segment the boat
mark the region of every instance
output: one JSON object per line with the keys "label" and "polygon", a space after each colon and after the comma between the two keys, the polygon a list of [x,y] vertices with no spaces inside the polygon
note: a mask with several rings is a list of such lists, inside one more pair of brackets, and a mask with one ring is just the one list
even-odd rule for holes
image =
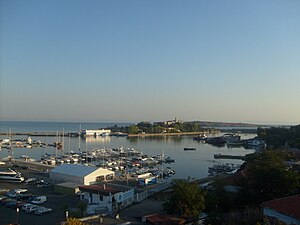
{"label": "boat", "polygon": [[204,134],[201,134],[195,137],[193,137],[193,140],[200,141],[206,141],[204,140],[208,137]]}
{"label": "boat", "polygon": [[205,143],[207,143],[218,147],[222,147],[225,146],[226,141],[227,142],[225,138],[222,136],[218,137],[214,137],[208,138],[205,139]]}
{"label": "boat", "polygon": [[239,166],[237,165],[227,163],[225,164],[216,164],[211,167],[208,167],[208,171],[210,175],[215,175],[223,173],[231,174],[235,172],[239,169]]}
{"label": "boat", "polygon": [[266,144],[264,140],[259,138],[251,138],[253,139],[249,139],[245,141],[244,146],[245,148],[256,149],[258,150],[263,149],[266,147]]}
{"label": "boat", "polygon": [[173,159],[169,157],[168,157],[165,159],[165,163],[171,163],[175,162],[175,159]]}
{"label": "boat", "polygon": [[192,150],[196,150],[196,148],[192,147],[185,147],[184,150],[187,151]]}
{"label": "boat", "polygon": [[4,171],[0,171],[0,180],[3,180],[9,182],[23,182],[25,180],[24,177],[21,176],[21,173],[15,171],[9,168],[7,169],[9,170]]}

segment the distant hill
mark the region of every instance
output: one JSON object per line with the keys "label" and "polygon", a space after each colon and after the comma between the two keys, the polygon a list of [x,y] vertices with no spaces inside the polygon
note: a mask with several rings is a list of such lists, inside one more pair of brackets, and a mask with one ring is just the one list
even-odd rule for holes
{"label": "distant hill", "polygon": [[203,121],[194,121],[199,123],[201,127],[257,127],[260,125],[247,123],[243,123],[239,122],[241,123],[224,122],[219,122]]}

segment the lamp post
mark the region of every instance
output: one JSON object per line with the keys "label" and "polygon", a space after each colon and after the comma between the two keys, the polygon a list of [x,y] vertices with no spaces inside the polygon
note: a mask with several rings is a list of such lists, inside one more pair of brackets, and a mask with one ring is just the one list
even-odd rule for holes
{"label": "lamp post", "polygon": [[19,208],[16,208],[16,215],[17,219],[16,223],[19,224]]}

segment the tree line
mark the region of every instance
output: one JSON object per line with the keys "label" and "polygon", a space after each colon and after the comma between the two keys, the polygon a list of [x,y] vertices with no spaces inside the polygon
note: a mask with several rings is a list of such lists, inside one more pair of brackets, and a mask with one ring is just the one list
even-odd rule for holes
{"label": "tree line", "polygon": [[295,125],[297,126],[292,126],[289,128],[272,127],[270,128],[258,128],[257,133],[258,137],[259,137],[265,140],[268,147],[273,148],[287,147],[296,148],[300,149],[300,125]]}
{"label": "tree line", "polygon": [[207,130],[200,126],[200,122],[192,121],[194,122],[176,122],[172,123],[160,122],[152,123],[143,121],[136,124],[131,125],[127,126],[119,127],[116,125],[112,127],[107,128],[113,131],[111,132],[121,132],[131,134],[141,134],[143,133],[148,134],[169,133],[191,132],[201,132]]}

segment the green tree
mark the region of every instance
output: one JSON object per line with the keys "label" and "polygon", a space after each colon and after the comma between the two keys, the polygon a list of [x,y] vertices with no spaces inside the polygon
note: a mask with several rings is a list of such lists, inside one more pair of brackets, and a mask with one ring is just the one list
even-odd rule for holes
{"label": "green tree", "polygon": [[299,191],[300,187],[300,177],[298,172],[294,170],[289,169],[285,162],[285,160],[290,157],[287,153],[270,151],[265,151],[263,152],[249,155],[246,159],[247,180],[244,185],[252,194],[258,202],[257,203],[268,200],[287,196],[295,194]]}
{"label": "green tree", "polygon": [[134,125],[132,125],[128,127],[128,133],[131,134],[138,134],[139,132],[139,130],[138,126]]}
{"label": "green tree", "polygon": [[175,214],[187,218],[191,218],[199,216],[200,213],[204,210],[205,206],[205,192],[199,187],[198,183],[194,182],[190,183],[186,181],[180,180],[176,181],[173,187],[173,191],[174,191],[170,198],[163,204],[164,208],[168,213]]}

